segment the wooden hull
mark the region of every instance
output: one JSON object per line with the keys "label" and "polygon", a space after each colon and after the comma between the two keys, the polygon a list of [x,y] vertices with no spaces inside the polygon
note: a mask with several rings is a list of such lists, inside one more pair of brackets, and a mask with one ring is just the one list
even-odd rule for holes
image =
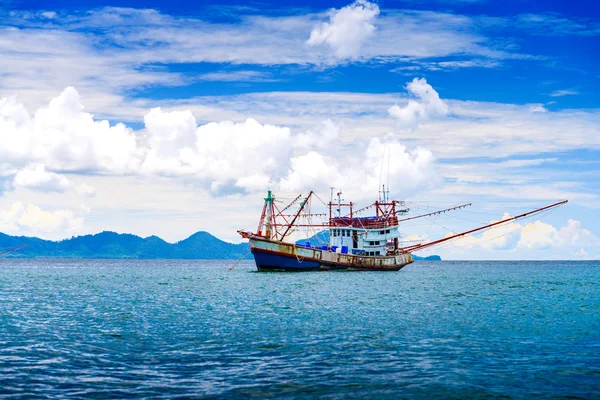
{"label": "wooden hull", "polygon": [[275,241],[256,236],[250,238],[250,248],[259,271],[286,271],[290,272],[336,270],[367,271],[396,271],[413,262],[411,254],[407,253],[391,256],[363,256],[337,253],[326,250],[304,247],[289,243]]}

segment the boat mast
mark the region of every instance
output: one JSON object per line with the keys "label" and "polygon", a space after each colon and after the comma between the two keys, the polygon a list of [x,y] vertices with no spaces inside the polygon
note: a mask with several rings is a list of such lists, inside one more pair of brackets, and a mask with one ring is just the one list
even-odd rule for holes
{"label": "boat mast", "polygon": [[[257,233],[261,236],[271,239],[272,235],[273,223],[273,210],[274,198],[270,189],[268,193],[266,198],[264,198],[265,202],[263,208],[257,231]],[[262,233],[264,225],[265,231],[264,236]]]}

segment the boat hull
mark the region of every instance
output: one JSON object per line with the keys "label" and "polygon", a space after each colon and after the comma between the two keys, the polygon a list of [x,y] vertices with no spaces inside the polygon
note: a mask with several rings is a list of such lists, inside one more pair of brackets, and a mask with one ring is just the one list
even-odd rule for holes
{"label": "boat hull", "polygon": [[259,271],[288,271],[292,272],[311,271],[317,271],[321,269],[321,263],[316,261],[306,260],[300,259],[286,255],[282,255],[268,252],[253,250],[252,253],[254,257],[256,265]]}
{"label": "boat hull", "polygon": [[411,255],[408,253],[391,256],[372,257],[338,253],[322,249],[309,248],[289,243],[275,241],[256,236],[250,238],[250,248],[259,271],[286,271],[291,272],[333,270],[372,271],[396,271],[413,262]]}

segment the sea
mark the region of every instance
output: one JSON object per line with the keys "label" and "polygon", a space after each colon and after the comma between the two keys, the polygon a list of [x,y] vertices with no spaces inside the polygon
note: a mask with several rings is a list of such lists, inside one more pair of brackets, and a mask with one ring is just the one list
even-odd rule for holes
{"label": "sea", "polygon": [[481,262],[445,261],[414,263],[397,272],[342,272],[258,273],[250,260],[229,269],[235,261],[18,259],[0,259],[0,398],[80,398],[111,399],[129,398],[318,399],[372,398],[377,399],[600,398],[600,261]]}

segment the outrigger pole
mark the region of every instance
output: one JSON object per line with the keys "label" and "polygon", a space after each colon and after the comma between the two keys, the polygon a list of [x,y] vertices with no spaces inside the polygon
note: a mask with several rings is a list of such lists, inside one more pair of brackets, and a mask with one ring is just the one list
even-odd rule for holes
{"label": "outrigger pole", "polygon": [[409,246],[399,249],[400,251],[405,252],[411,252],[422,249],[432,246],[463,236],[479,231],[502,224],[516,220],[533,214],[553,208],[567,203],[569,200],[564,200],[532,211],[521,214],[517,216],[513,217],[470,230],[428,243]]}
{"label": "outrigger pole", "polygon": [[299,216],[302,211],[313,193],[313,191],[310,191],[306,198],[302,201],[301,205],[298,210],[295,214],[292,220],[288,225],[287,229],[285,231],[281,236],[279,240],[282,241],[290,230],[294,224],[294,223]]}

